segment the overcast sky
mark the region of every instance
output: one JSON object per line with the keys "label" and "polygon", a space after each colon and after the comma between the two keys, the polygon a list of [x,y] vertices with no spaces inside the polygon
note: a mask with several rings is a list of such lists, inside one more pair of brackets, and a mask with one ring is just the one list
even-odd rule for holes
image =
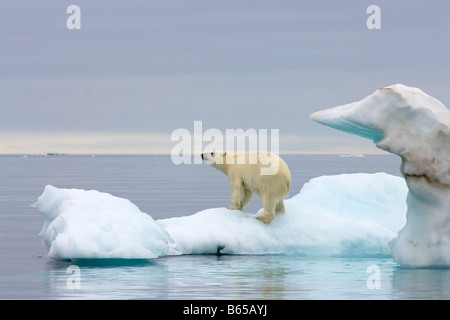
{"label": "overcast sky", "polygon": [[[371,142],[313,123],[308,117],[312,112],[359,100],[381,87],[397,83],[418,87],[450,106],[450,4],[448,0],[415,1],[257,0],[149,0],[136,1],[70,0],[2,1],[0,7],[0,153],[41,153],[45,152],[92,153],[142,153],[169,152],[175,143],[170,140],[171,132],[182,127],[193,132],[194,120],[202,121],[203,129],[280,129],[280,151],[301,152],[361,153],[378,151]],[[69,30],[66,26],[67,6],[77,4],[81,10],[81,30]],[[381,10],[381,30],[369,30],[366,26],[367,6],[377,4]]]}

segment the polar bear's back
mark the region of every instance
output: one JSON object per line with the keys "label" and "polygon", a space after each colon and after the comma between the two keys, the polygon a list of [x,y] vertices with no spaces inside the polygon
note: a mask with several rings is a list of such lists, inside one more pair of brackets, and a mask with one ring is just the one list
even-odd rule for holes
{"label": "polar bear's back", "polygon": [[285,161],[275,154],[268,152],[256,152],[254,153],[240,153],[229,155],[228,154],[225,160],[225,165],[227,168],[229,179],[238,176],[242,178],[244,185],[258,193],[264,192],[269,186],[271,190],[278,190],[281,194],[285,195],[289,192],[291,181],[291,176],[290,171]]}

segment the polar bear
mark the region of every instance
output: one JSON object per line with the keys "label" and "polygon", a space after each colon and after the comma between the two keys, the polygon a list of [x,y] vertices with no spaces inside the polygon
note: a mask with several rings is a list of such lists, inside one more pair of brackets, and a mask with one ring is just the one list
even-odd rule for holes
{"label": "polar bear", "polygon": [[208,164],[224,173],[228,176],[231,192],[232,202],[228,209],[235,210],[242,210],[244,206],[249,203],[254,193],[256,193],[261,197],[264,208],[264,213],[256,218],[269,225],[275,217],[275,212],[285,212],[284,202],[283,199],[287,197],[290,188],[291,180],[291,175],[287,164],[278,156],[269,152],[241,153],[230,153],[222,151],[213,151],[201,154],[201,158]]}

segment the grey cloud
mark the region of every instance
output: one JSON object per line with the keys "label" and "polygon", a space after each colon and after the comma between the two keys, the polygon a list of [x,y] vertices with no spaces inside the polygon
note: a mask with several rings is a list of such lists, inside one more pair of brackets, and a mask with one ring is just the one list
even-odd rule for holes
{"label": "grey cloud", "polygon": [[[98,1],[77,0],[70,3],[53,0],[40,1],[7,1],[0,10],[0,130],[44,131],[153,132],[167,134],[179,127],[191,128],[194,120],[203,120],[206,127],[225,128],[279,128],[281,134],[334,136],[336,132],[312,123],[308,117],[311,112],[362,98],[380,87],[398,82],[419,87],[448,105],[450,104],[448,59],[450,48],[448,10],[450,6],[446,1],[376,1],[382,11],[382,30],[369,31],[366,27],[368,1],[310,1],[284,0],[212,1],[208,0]],[[71,31],[66,28],[66,7],[73,3],[81,7],[82,29]]]}

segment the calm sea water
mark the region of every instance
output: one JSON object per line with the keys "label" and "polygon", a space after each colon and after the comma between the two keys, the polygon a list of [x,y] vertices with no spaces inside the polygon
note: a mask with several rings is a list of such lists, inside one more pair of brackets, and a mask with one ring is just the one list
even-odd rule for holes
{"label": "calm sea water", "polygon": [[[0,156],[0,299],[7,299],[450,299],[450,269],[402,269],[390,259],[362,258],[313,258],[284,255],[240,256],[227,255],[223,256],[203,255],[165,257],[151,260],[108,260],[60,261],[47,258],[46,249],[39,236],[43,221],[42,215],[32,205],[48,183],[61,188],[94,189],[128,199],[155,219],[189,215],[207,208],[229,205],[230,193],[226,177],[221,173],[205,165],[174,165],[168,156]],[[287,155],[283,157],[290,167],[293,180],[290,197],[298,193],[304,183],[317,176],[332,174],[382,171],[397,175],[400,162],[395,156],[341,157],[337,156]],[[379,287],[371,288],[369,268],[375,266],[379,271]],[[79,270],[79,287],[72,282],[67,268],[75,263]],[[260,199],[255,197],[246,211],[255,212],[262,207]]]}

